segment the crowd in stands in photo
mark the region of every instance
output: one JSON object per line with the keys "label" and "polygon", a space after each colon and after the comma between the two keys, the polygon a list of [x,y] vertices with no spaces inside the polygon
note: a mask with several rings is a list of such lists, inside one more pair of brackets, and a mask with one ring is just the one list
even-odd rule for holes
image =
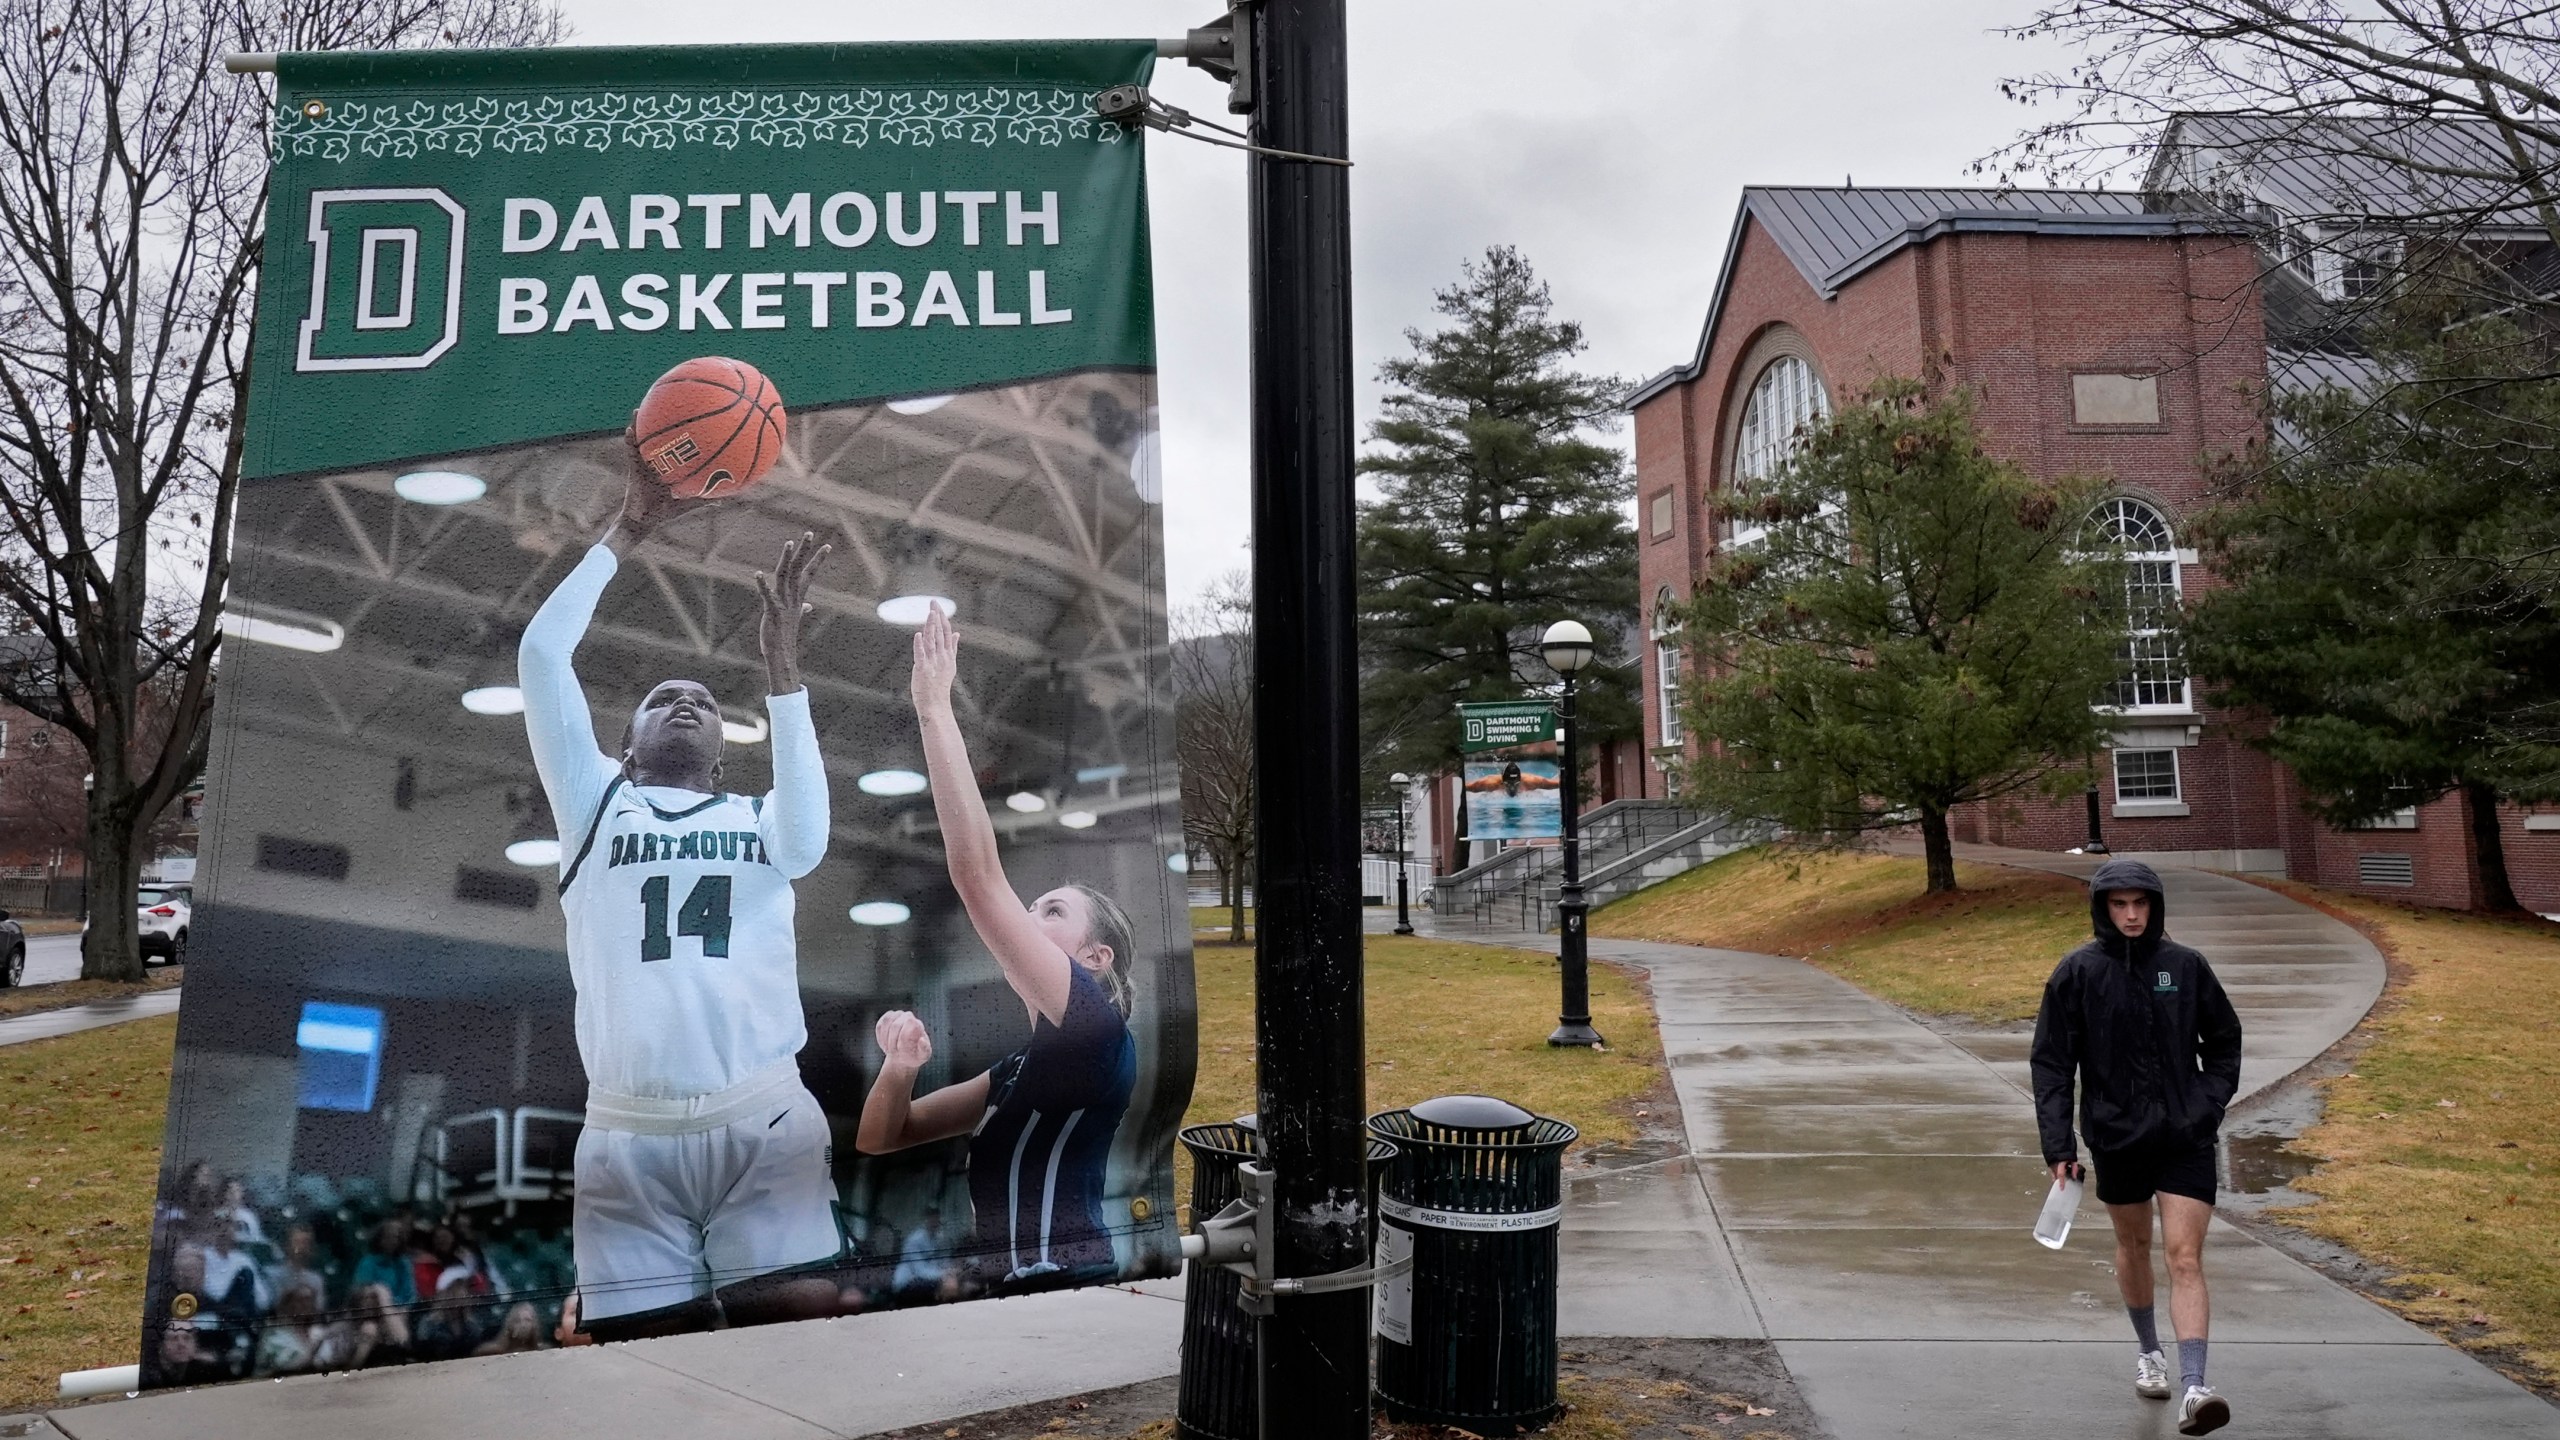
{"label": "crowd in stands in photo", "polygon": [[375,1186],[308,1175],[265,1195],[199,1161],[191,1164],[158,1219],[158,1243],[167,1248],[152,1314],[162,1320],[156,1356],[163,1383],[184,1384],[523,1351],[551,1346],[574,1330],[560,1323],[573,1286],[573,1265],[564,1215],[514,1217],[497,1210],[390,1200]]}
{"label": "crowd in stands in photo", "polygon": [[[588,1343],[579,1331],[567,1201],[510,1207],[390,1199],[374,1181],[308,1175],[262,1189],[197,1161],[187,1167],[158,1217],[157,1244],[165,1249],[149,1312],[159,1326],[152,1349],[159,1384],[181,1385],[507,1353]],[[928,1206],[910,1228],[877,1223],[849,1236],[838,1271],[841,1312],[950,1301],[974,1292],[936,1207]]]}

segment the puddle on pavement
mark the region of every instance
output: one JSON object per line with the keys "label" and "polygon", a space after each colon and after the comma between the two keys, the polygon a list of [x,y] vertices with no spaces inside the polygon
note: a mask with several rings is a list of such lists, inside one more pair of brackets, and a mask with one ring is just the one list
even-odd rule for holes
{"label": "puddle on pavement", "polygon": [[2290,1148],[2291,1136],[2280,1134],[2233,1135],[2225,1140],[2226,1171],[2231,1189],[2242,1194],[2268,1196],[2289,1190],[2292,1182],[2312,1173],[2318,1162],[2314,1157]]}

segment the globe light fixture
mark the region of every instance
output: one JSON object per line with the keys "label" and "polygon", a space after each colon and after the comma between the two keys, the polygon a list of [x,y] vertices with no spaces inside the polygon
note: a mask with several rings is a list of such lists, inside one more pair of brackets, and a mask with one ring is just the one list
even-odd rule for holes
{"label": "globe light fixture", "polygon": [[1026,790],[1015,792],[1005,798],[1006,807],[1018,813],[1029,814],[1041,812],[1047,808],[1048,802],[1042,795]]}
{"label": "globe light fixture", "polygon": [[1058,818],[1058,823],[1063,827],[1079,831],[1091,828],[1098,823],[1098,817],[1088,810],[1072,810],[1062,813]]}
{"label": "globe light fixture", "polygon": [[535,838],[516,841],[506,847],[504,853],[507,860],[516,865],[531,868],[558,866],[561,855],[560,842],[555,838]]}
{"label": "globe light fixture", "polygon": [[873,900],[851,906],[848,917],[857,924],[873,927],[895,926],[907,922],[911,916],[910,908],[903,903],[885,900]]}
{"label": "globe light fixture", "polygon": [[869,772],[857,777],[857,786],[863,793],[880,797],[899,797],[920,793],[928,788],[928,778],[915,770],[891,768]]}
{"label": "globe light fixture", "polygon": [[1190,867],[1187,854],[1178,851],[1167,855],[1166,864],[1169,871],[1178,874],[1187,874]]}
{"label": "globe light fixture", "polygon": [[723,719],[721,728],[724,739],[732,743],[743,744],[755,744],[763,742],[768,737],[769,729],[766,719],[760,715],[750,715],[745,721]]}
{"label": "globe light fixture", "polygon": [[433,506],[454,506],[478,500],[487,492],[487,482],[480,477],[459,471],[429,470],[404,474],[394,479],[393,488],[398,497],[415,503]]}
{"label": "globe light fixture", "polygon": [[474,714],[500,716],[520,714],[526,709],[522,690],[512,685],[497,685],[476,688],[463,692],[459,700],[463,708]]}
{"label": "globe light fixture", "polygon": [[1587,667],[1595,656],[1595,645],[1590,631],[1582,623],[1572,620],[1561,620],[1549,626],[1540,642],[1546,664],[1560,676],[1570,677]]}

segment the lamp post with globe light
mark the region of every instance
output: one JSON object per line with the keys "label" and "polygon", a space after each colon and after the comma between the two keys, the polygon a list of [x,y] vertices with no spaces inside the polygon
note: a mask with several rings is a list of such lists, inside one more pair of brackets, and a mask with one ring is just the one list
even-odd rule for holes
{"label": "lamp post with globe light", "polygon": [[1579,765],[1576,746],[1574,701],[1578,676],[1596,656],[1591,632],[1579,622],[1564,619],[1549,626],[1540,643],[1545,661],[1563,682],[1557,713],[1560,726],[1563,874],[1558,906],[1562,979],[1562,1001],[1558,1027],[1548,1038],[1553,1046],[1595,1046],[1604,1042],[1592,1025],[1589,1011],[1586,912],[1580,880],[1578,819],[1579,801]]}
{"label": "lamp post with globe light", "polygon": [[1390,783],[1395,789],[1397,808],[1397,923],[1392,933],[1409,936],[1416,932],[1410,922],[1408,893],[1409,867],[1406,834],[1406,809],[1409,802],[1411,777],[1405,773],[1399,772],[1390,776]]}

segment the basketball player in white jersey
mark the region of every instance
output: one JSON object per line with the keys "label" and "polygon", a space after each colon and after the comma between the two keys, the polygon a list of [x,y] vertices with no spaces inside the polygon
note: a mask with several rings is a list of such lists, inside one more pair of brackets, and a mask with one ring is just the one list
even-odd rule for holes
{"label": "basketball player in white jersey", "polygon": [[786,544],[773,576],[758,575],[774,788],[761,798],[723,792],[721,708],[704,684],[677,678],[658,683],[634,710],[617,756],[602,752],[571,659],[620,560],[682,504],[649,478],[635,454],[621,514],[529,622],[520,647],[520,677],[533,760],[564,834],[560,889],[576,1003],[576,1038],[589,1083],[585,1127],[576,1146],[573,1239],[582,1327],[595,1339],[624,1339],[828,1313],[837,1291],[830,1281],[800,1273],[838,1258],[827,1118],[802,1084],[796,1057],[807,1038],[797,984],[793,881],[822,861],[829,832],[829,795],[798,663],[799,631],[810,574],[829,551],[808,536]]}

